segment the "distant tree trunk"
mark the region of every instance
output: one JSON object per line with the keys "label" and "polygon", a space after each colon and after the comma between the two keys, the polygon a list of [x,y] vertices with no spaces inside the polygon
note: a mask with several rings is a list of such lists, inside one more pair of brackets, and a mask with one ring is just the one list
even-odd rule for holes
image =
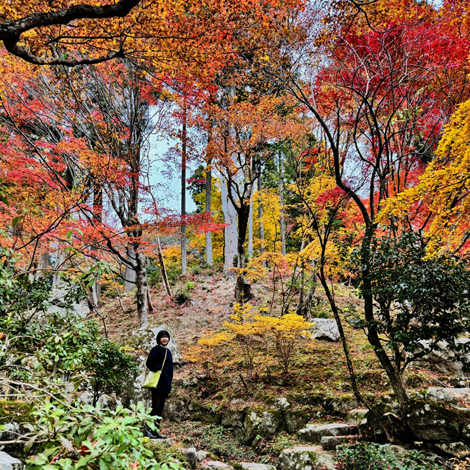
{"label": "distant tree trunk", "polygon": [[265,241],[264,236],[265,238],[264,231],[263,218],[263,214],[262,193],[261,195],[262,186],[261,177],[259,177],[257,182],[258,188],[258,199],[259,197],[258,206],[258,219],[259,227],[260,249],[260,254],[264,253],[265,249],[264,245]]}
{"label": "distant tree trunk", "polygon": [[186,176],[187,154],[187,115],[186,104],[185,102],[183,113],[182,140],[182,159],[181,182],[181,214],[182,218],[181,233],[181,253],[182,275],[187,275],[187,258],[186,235],[186,225],[184,221],[186,213]]}
{"label": "distant tree trunk", "polygon": [[167,295],[172,298],[172,295],[170,285],[168,279],[165,265],[163,255],[161,249],[161,244],[159,238],[157,234],[157,253],[158,259],[163,281]]}
{"label": "distant tree trunk", "polygon": [[280,205],[280,227],[281,249],[282,255],[285,256],[286,254],[285,227],[285,223],[283,207],[284,205],[284,185],[283,164],[282,155],[283,154],[279,153],[279,183]]}
{"label": "distant tree trunk", "polygon": [[224,274],[228,277],[233,278],[235,275],[234,271],[229,268],[234,268],[234,259],[237,253],[237,213],[235,208],[228,196],[228,192],[231,188],[227,188],[227,181],[222,177],[221,189],[222,203],[222,209],[224,216],[224,221],[227,225],[224,229],[224,256],[225,260],[224,265]]}
{"label": "distant tree trunk", "polygon": [[[206,173],[206,179],[205,188],[206,192],[205,199],[205,211],[207,214],[211,214],[211,197],[212,179],[211,164],[212,160],[210,159],[207,166]],[[211,267],[213,263],[212,242],[212,232],[208,231],[205,235],[206,259],[206,264]]]}
{"label": "distant tree trunk", "polygon": [[253,257],[253,200],[252,195],[253,197],[253,191],[251,191],[250,197],[249,210],[248,231],[248,257],[251,258]]}

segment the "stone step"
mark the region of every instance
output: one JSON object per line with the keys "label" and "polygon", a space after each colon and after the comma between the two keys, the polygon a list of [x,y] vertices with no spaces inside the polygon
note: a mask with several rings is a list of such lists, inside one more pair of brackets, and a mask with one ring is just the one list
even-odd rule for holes
{"label": "stone step", "polygon": [[307,443],[320,444],[322,436],[337,436],[358,435],[358,429],[356,425],[350,425],[342,423],[332,423],[334,424],[318,425],[307,425],[307,427],[299,431],[299,438],[302,442]]}
{"label": "stone step", "polygon": [[277,470],[332,470],[335,468],[335,464],[333,454],[329,452],[325,452],[320,446],[299,446],[288,449],[285,449],[280,455],[277,466]]}
{"label": "stone step", "polygon": [[200,469],[213,470],[233,470],[233,467],[223,462],[206,460],[206,461],[201,462]]}
{"label": "stone step", "polygon": [[351,444],[357,442],[361,436],[355,435],[348,435],[346,436],[323,436],[320,443],[323,449],[327,451],[335,451],[338,445]]}
{"label": "stone step", "polygon": [[272,465],[263,464],[248,462],[240,462],[240,464],[244,469],[249,470],[276,470],[276,468]]}

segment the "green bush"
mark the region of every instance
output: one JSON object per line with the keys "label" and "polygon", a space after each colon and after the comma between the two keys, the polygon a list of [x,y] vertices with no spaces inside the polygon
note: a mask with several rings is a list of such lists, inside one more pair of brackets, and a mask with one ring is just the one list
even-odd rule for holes
{"label": "green bush", "polygon": [[93,405],[95,405],[103,394],[109,394],[114,393],[119,394],[126,389],[133,387],[133,384],[138,372],[138,364],[136,360],[124,352],[117,344],[104,340],[100,344],[96,344],[84,360],[84,366],[87,373],[89,374],[88,379],[92,387],[93,393]]}
{"label": "green bush", "polygon": [[29,439],[25,446],[25,452],[28,453],[34,444],[39,443],[39,452],[26,461],[26,470],[76,470],[80,469],[119,470],[141,469],[146,470],[182,470],[181,464],[155,460],[147,438],[144,438],[142,428],[146,426],[151,429],[155,430],[155,418],[150,416],[141,403],[129,410],[119,406],[114,412],[77,403],[73,406],[43,401],[34,413],[38,420],[34,423],[25,425]]}
{"label": "green bush", "polygon": [[192,299],[190,295],[186,289],[185,290],[179,289],[175,294],[172,299],[179,305],[183,305],[191,301]]}
{"label": "green bush", "polygon": [[167,276],[169,281],[173,286],[176,282],[182,275],[181,267],[175,264],[168,264],[166,267]]}
{"label": "green bush", "polygon": [[352,447],[341,449],[336,456],[337,463],[335,467],[339,470],[444,470],[443,466],[439,465],[437,456],[428,454],[414,450],[397,453],[391,450],[389,445],[381,445],[373,443],[360,442]]}

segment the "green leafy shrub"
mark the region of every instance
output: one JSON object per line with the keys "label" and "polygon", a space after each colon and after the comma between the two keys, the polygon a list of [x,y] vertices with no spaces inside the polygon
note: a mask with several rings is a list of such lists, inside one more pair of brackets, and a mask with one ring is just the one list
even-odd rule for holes
{"label": "green leafy shrub", "polygon": [[176,282],[182,275],[181,267],[173,263],[169,263],[166,267],[167,276],[169,281],[173,286]]}
{"label": "green leafy shrub", "polygon": [[179,289],[175,294],[172,299],[179,305],[183,305],[191,301],[193,299],[192,298],[186,289]]}
{"label": "green leafy shrub", "polygon": [[183,470],[179,464],[172,462],[159,462],[153,458],[153,453],[148,444],[148,439],[143,436],[143,426],[155,430],[155,418],[151,417],[141,403],[128,410],[120,406],[114,412],[81,404],[69,407],[64,403],[53,403],[44,400],[34,413],[37,418],[37,422],[26,425],[30,438],[24,448],[28,453],[32,446],[39,443],[39,452],[26,461],[26,470],[75,470],[82,469],[117,470],[144,469],[153,470],[166,469]]}
{"label": "green leafy shrub", "polygon": [[88,380],[92,386],[93,394],[93,405],[95,405],[103,394],[109,394],[114,393],[119,394],[126,389],[133,387],[133,383],[138,372],[138,364],[136,360],[124,352],[121,347],[114,343],[104,340],[100,344],[96,344],[84,360],[84,366],[89,376]]}
{"label": "green leafy shrub", "polygon": [[151,259],[148,264],[147,268],[146,269],[148,281],[149,285],[153,287],[157,286],[161,281],[162,277],[160,266],[158,264],[157,260]]}
{"label": "green leafy shrub", "polygon": [[399,453],[391,450],[389,445],[381,445],[373,443],[360,442],[352,447],[341,449],[336,456],[337,463],[335,467],[339,470],[445,470],[438,462],[438,457],[414,450]]}

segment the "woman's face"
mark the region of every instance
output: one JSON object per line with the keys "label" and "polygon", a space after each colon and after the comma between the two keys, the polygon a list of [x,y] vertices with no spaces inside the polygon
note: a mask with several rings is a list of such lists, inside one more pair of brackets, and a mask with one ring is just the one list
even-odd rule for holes
{"label": "woman's face", "polygon": [[169,338],[167,336],[163,336],[160,340],[160,344],[164,346],[166,346],[169,342]]}

